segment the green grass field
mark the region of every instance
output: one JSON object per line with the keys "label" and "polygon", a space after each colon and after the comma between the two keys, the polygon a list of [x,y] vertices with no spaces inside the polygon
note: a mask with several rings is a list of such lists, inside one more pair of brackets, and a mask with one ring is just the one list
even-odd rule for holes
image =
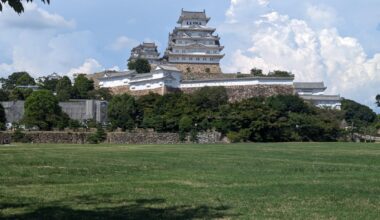
{"label": "green grass field", "polygon": [[28,145],[0,146],[0,219],[213,219],[279,219],[380,219],[380,144],[330,143],[280,143],[274,144],[189,145],[138,146],[102,145]]}

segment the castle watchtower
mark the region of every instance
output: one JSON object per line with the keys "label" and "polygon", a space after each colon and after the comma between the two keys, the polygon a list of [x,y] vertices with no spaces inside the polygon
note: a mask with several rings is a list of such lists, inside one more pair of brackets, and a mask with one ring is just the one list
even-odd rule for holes
{"label": "castle watchtower", "polygon": [[219,65],[220,61],[224,56],[221,52],[224,48],[220,43],[220,36],[213,34],[217,29],[206,26],[210,20],[205,11],[200,12],[186,11],[182,10],[181,15],[178,20],[178,26],[174,28],[173,32],[169,34],[169,41],[167,49],[165,53],[165,57],[169,63],[176,64],[177,68],[184,72],[185,76],[191,73],[199,73],[198,75],[203,73],[207,74],[218,73],[222,73]]}
{"label": "castle watchtower", "polygon": [[135,61],[135,60],[140,58],[148,60],[149,63],[152,64],[156,64],[156,65],[160,63],[160,55],[158,51],[157,47],[155,43],[149,43],[143,42],[143,43],[139,45],[131,50],[131,55],[128,61]]}

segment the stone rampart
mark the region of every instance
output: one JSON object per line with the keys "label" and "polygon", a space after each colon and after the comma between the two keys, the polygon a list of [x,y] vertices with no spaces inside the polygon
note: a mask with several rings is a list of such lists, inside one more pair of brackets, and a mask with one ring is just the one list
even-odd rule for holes
{"label": "stone rampart", "polygon": [[220,64],[175,64],[178,69],[182,72],[183,78],[185,80],[206,79],[215,78],[222,74],[222,71],[219,65]]}
{"label": "stone rampart", "polygon": [[[159,133],[152,131],[137,131],[135,132],[111,132],[107,134],[107,139],[104,143],[115,144],[177,144],[184,143],[180,141],[179,134],[175,133]],[[42,143],[63,144],[83,144],[87,143],[87,138],[94,133],[86,132],[25,132],[26,137],[32,143]],[[197,138],[199,143],[206,144],[219,143],[223,142],[222,135],[218,132],[205,132],[203,133],[199,133]],[[0,134],[0,144],[6,144],[12,142],[12,132],[5,132]],[[190,137],[187,137],[185,143],[190,143]]]}
{"label": "stone rampart", "polygon": [[[255,97],[269,97],[275,95],[283,94],[287,94],[291,95],[294,94],[294,88],[293,86],[285,85],[252,85],[250,86],[228,86],[224,88],[226,88],[230,103],[231,102],[235,102]],[[190,94],[202,88],[183,88],[180,90],[185,93]]]}
{"label": "stone rampart", "polygon": [[162,95],[166,93],[166,88],[147,89],[145,90],[130,90],[128,86],[120,86],[111,88],[110,89],[112,93],[112,94],[117,95],[124,94],[126,93],[132,96],[137,96],[135,97],[147,95],[150,93],[156,93]]}

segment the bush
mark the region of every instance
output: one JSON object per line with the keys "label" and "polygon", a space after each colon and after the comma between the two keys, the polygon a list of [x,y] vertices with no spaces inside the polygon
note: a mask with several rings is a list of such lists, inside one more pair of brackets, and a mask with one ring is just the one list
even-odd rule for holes
{"label": "bush", "polygon": [[32,141],[30,137],[29,137],[24,133],[22,131],[19,127],[18,129],[16,129],[14,133],[12,135],[12,140],[13,142],[24,143],[30,143]]}
{"label": "bush", "polygon": [[184,118],[183,116],[179,122],[179,130],[183,132],[189,132],[193,127],[193,121],[190,117],[186,116],[184,116]]}
{"label": "bush", "polygon": [[190,141],[194,143],[197,143],[198,141],[198,133],[194,128],[192,131],[191,129],[190,136]]}
{"label": "bush", "polygon": [[98,144],[99,142],[99,140],[96,134],[92,134],[87,138],[87,142],[91,144]]}
{"label": "bush", "polygon": [[106,133],[101,125],[99,125],[98,124],[97,129],[96,133],[95,133],[91,135],[87,138],[87,142],[91,144],[97,144],[103,142],[107,139],[107,135]]}

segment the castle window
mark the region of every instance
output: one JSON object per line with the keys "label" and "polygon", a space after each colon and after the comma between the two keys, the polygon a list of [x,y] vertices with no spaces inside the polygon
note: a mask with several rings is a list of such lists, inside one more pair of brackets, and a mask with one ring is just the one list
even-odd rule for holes
{"label": "castle window", "polygon": [[191,61],[194,59],[191,57],[188,59]]}
{"label": "castle window", "polygon": [[186,60],[186,58],[184,57],[182,57],[182,60]]}
{"label": "castle window", "polygon": [[203,61],[207,61],[207,58],[203,58]]}
{"label": "castle window", "polygon": [[198,61],[200,61],[200,58],[198,57],[195,59]]}

